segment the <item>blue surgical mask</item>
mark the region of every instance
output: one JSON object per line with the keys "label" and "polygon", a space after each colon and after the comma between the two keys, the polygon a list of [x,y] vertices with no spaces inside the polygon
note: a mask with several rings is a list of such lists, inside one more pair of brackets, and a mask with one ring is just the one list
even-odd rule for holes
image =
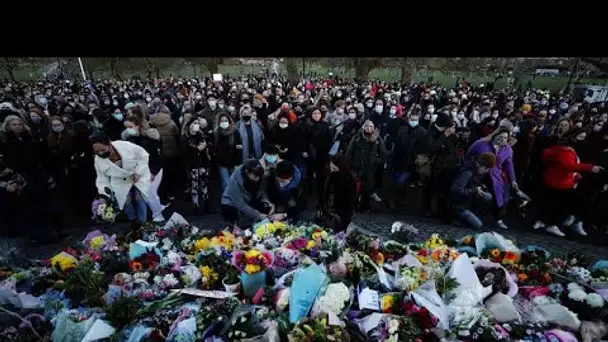
{"label": "blue surgical mask", "polygon": [[138,132],[137,131],[135,128],[127,128],[126,131],[129,136],[136,136]]}
{"label": "blue surgical mask", "polygon": [[281,188],[283,188],[289,185],[290,184],[290,180],[279,180],[278,183]]}
{"label": "blue surgical mask", "polygon": [[270,164],[273,164],[277,162],[278,158],[276,155],[266,155],[265,158],[266,162]]}
{"label": "blue surgical mask", "polygon": [[116,120],[121,121],[123,120],[124,116],[123,114],[119,112],[120,113],[114,113],[113,116]]}
{"label": "blue surgical mask", "polygon": [[419,123],[419,121],[417,120],[410,120],[409,123],[409,125],[413,128],[417,127]]}

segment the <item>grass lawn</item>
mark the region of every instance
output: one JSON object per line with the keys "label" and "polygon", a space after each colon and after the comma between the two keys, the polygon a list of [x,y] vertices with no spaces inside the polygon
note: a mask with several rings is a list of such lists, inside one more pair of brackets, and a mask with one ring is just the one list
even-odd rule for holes
{"label": "grass lawn", "polygon": [[[456,72],[449,74],[445,74],[438,71],[428,70],[417,70],[414,74],[414,82],[426,81],[432,76],[434,81],[446,86],[453,87],[458,77],[463,77],[472,84],[479,84],[491,82],[494,78],[493,74],[486,76],[481,74]],[[569,77],[561,77],[539,76],[532,79],[532,86],[536,88],[546,88],[554,91],[562,89],[568,84]],[[196,76],[192,67],[183,63],[177,63],[172,67],[164,69],[161,73],[163,77],[173,76],[182,77],[208,76],[210,74],[205,70],[197,70]],[[255,65],[250,66],[244,65],[220,65],[219,73],[235,76],[262,72],[265,68]],[[318,76],[328,75],[330,71],[335,75],[350,79],[354,77],[354,70],[334,69],[316,65],[306,65],[306,73],[314,72]],[[400,80],[400,68],[379,68],[371,71],[369,75],[370,79],[379,79],[392,82]],[[41,77],[38,73],[30,70],[23,69],[15,71],[15,77],[20,80]],[[583,78],[579,82],[585,84],[608,85],[608,79]],[[137,75],[141,76],[145,74],[143,70],[132,70],[122,72],[123,77],[129,77]],[[103,70],[97,70],[94,77],[107,78],[110,76]],[[532,76],[521,76],[519,82],[525,87]],[[496,87],[500,88],[507,87],[506,79],[502,79],[497,82]],[[79,69],[72,68],[76,74],[80,75]],[[7,77],[6,72],[1,72],[0,76]],[[299,71],[302,72],[302,65],[298,65]],[[285,73],[284,67],[280,72]]]}

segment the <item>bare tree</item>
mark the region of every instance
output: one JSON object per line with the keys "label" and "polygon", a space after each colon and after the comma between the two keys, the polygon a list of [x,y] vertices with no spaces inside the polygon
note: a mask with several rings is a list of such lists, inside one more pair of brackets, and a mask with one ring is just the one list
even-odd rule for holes
{"label": "bare tree", "polygon": [[383,65],[383,60],[380,58],[353,58],[352,61],[355,71],[355,76],[357,80],[362,81],[368,81],[369,74],[372,70],[377,68]]}
{"label": "bare tree", "polygon": [[4,57],[0,58],[0,68],[7,72],[12,82],[16,82],[16,79],[14,73],[20,66],[21,61],[20,58],[12,57]]}

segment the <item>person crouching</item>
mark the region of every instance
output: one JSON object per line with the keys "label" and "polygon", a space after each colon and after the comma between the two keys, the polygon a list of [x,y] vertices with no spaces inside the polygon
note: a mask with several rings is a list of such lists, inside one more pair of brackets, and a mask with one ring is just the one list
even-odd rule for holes
{"label": "person crouching", "polygon": [[274,204],[275,208],[273,218],[276,220],[282,220],[289,219],[297,221],[299,215],[306,207],[306,191],[305,182],[303,181],[301,172],[298,167],[289,161],[284,160],[279,162],[276,166],[274,179],[267,179],[268,195],[270,202]]}

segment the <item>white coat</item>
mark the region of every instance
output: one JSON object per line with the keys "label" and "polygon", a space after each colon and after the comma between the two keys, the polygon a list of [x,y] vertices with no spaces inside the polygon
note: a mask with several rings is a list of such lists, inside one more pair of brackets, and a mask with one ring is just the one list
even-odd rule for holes
{"label": "white coat", "polygon": [[[96,184],[99,194],[103,195],[107,195],[105,189],[106,187],[112,190],[120,210],[123,209],[132,186],[136,187],[143,198],[147,203],[151,178],[148,162],[149,162],[149,154],[141,147],[135,144],[125,141],[114,141],[110,143],[121,157],[121,166],[118,166],[107,158],[102,158],[96,155],[94,159],[94,164],[97,175]],[[133,174],[139,175],[139,179],[137,183],[133,184]]]}

